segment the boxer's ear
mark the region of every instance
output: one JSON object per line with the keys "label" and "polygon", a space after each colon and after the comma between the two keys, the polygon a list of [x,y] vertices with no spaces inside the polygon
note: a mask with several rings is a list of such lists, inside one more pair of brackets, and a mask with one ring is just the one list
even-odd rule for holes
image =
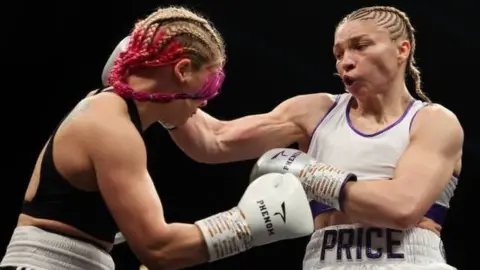
{"label": "boxer's ear", "polygon": [[411,45],[409,41],[407,40],[398,40],[396,46],[397,44],[397,55],[398,63],[401,64],[408,60],[408,58],[411,52]]}
{"label": "boxer's ear", "polygon": [[192,63],[190,59],[182,59],[175,64],[174,69],[174,73],[181,83],[184,83],[188,81],[192,75],[193,69]]}

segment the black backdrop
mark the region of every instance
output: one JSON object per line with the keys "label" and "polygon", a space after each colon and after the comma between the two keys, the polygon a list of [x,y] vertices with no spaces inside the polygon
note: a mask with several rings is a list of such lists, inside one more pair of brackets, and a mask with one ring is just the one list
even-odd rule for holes
{"label": "black backdrop", "polygon": [[[466,134],[463,172],[443,233],[449,261],[461,269],[468,261],[467,248],[471,219],[466,210],[472,201],[475,163],[480,153],[480,145],[475,125],[476,99],[469,97],[479,90],[476,82],[479,44],[474,34],[478,29],[478,19],[472,1],[468,4],[458,1],[453,4],[428,4],[424,1],[343,1],[321,2],[298,1],[281,3],[277,1],[123,1],[27,3],[18,1],[5,4],[2,41],[2,63],[6,71],[2,80],[2,106],[4,146],[2,168],[4,174],[1,187],[2,223],[5,228],[1,230],[0,245],[2,254],[14,227],[26,186],[37,156],[52,130],[63,116],[89,91],[99,86],[101,73],[104,63],[119,40],[128,34],[134,22],[161,5],[184,4],[204,14],[213,21],[227,42],[229,59],[226,69],[227,77],[222,94],[210,103],[206,110],[220,119],[229,119],[270,110],[278,103],[294,95],[322,91],[339,93],[343,90],[340,81],[333,76],[334,62],[331,49],[335,24],[348,12],[365,5],[380,4],[393,5],[407,12],[417,29],[418,50],[417,59],[423,74],[425,91],[435,101],[443,104],[455,112],[463,124]],[[197,164],[185,156],[172,142],[165,131],[159,126],[153,126],[147,131],[146,138],[149,155],[149,167],[164,205],[166,219],[171,222],[190,222],[230,208],[236,204],[247,185],[249,171],[254,161],[217,165]],[[253,269],[281,267],[292,269],[300,269],[306,239],[297,239],[257,248],[238,256],[214,264],[199,266],[194,269]],[[125,244],[113,250],[118,269],[138,269],[138,263]]]}

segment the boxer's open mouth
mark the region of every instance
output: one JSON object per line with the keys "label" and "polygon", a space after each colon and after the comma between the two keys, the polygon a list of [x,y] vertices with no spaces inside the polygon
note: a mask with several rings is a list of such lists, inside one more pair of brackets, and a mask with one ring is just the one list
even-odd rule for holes
{"label": "boxer's open mouth", "polygon": [[347,76],[346,75],[343,79],[344,84],[348,87],[352,85],[355,81],[353,78]]}

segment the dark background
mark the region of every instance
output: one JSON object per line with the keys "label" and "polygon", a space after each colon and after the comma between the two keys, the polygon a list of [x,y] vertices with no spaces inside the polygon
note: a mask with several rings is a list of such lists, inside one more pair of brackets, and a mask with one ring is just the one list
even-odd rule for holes
{"label": "dark background", "polygon": [[[459,187],[453,200],[443,234],[449,262],[462,270],[471,258],[467,253],[468,238],[476,238],[470,227],[473,222],[467,212],[472,200],[475,164],[480,154],[480,144],[476,127],[477,101],[474,96],[478,90],[478,27],[478,14],[473,1],[450,1],[441,4],[430,1],[308,1],[300,0],[283,4],[277,1],[129,1],[117,1],[11,2],[4,8],[2,44],[2,62],[4,69],[1,93],[2,132],[4,139],[2,170],[5,174],[1,182],[2,228],[0,238],[0,254],[2,254],[16,222],[26,186],[38,154],[59,120],[88,92],[99,86],[103,66],[114,47],[130,30],[136,20],[144,17],[161,5],[183,4],[202,13],[212,20],[226,40],[229,59],[226,68],[227,78],[221,95],[209,103],[206,111],[221,119],[231,119],[250,114],[268,111],[285,99],[300,94],[319,92],[341,93],[343,89],[340,80],[334,76],[334,61],[331,50],[334,29],[339,20],[349,12],[366,5],[378,4],[395,6],[407,12],[417,30],[417,60],[423,75],[424,89],[433,100],[444,105],[457,114],[465,130],[464,162]],[[151,173],[155,181],[164,206],[166,219],[170,222],[192,222],[236,205],[248,183],[248,175],[253,161],[219,165],[197,164],[185,156],[172,142],[165,131],[159,126],[153,126],[146,133]],[[200,266],[194,269],[257,269],[281,267],[288,269],[300,269],[306,241],[305,238],[272,244],[213,264]],[[138,269],[138,263],[125,244],[113,250],[118,269]]]}

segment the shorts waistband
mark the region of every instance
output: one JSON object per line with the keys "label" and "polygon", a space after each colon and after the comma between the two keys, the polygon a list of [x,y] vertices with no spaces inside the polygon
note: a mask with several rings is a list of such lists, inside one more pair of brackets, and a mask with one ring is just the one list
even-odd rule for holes
{"label": "shorts waistband", "polygon": [[46,231],[36,227],[30,226],[22,226],[15,229],[4,257],[0,264],[0,266],[11,266],[31,268],[38,270],[44,269],[53,270],[79,269],[98,270],[114,270],[115,266],[112,257],[106,251],[88,243],[72,238]]}
{"label": "shorts waistband", "polygon": [[413,264],[445,263],[445,259],[443,245],[439,236],[429,230],[418,228],[414,228],[403,231],[384,228],[370,227],[359,224],[345,225],[332,226],[320,229],[314,232],[309,243],[308,243],[304,260],[304,269],[319,269],[323,266],[342,265],[378,264],[383,265],[408,263]]}
{"label": "shorts waistband", "polygon": [[42,229],[44,231],[64,236],[70,238],[82,241],[90,244],[93,245],[98,248],[104,250],[108,252],[107,249],[96,242],[92,240],[82,237],[71,235],[61,232],[56,231],[52,229],[43,228],[39,228]]}

